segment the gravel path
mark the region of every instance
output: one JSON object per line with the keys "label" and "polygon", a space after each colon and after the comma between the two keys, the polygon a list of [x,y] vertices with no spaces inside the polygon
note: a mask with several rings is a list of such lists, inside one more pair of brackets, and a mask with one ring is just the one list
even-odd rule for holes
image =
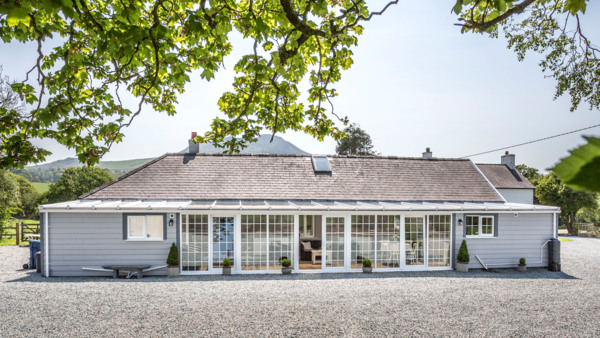
{"label": "gravel path", "polygon": [[468,274],[449,272],[362,274],[330,274],[283,276],[182,277],[175,279],[151,277],[140,280],[114,280],[107,278],[42,278],[32,272],[19,269],[27,259],[28,248],[0,247],[0,336],[118,336],[129,335],[152,336],[399,336],[518,335],[537,336],[600,336],[600,239],[575,238],[572,242],[562,242],[563,273],[554,273],[539,269],[530,269],[525,275],[508,269],[495,272],[474,271]]}

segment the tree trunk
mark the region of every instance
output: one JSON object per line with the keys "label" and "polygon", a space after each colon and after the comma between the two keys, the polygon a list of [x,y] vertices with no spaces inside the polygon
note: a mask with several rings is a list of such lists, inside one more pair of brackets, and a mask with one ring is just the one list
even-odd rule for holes
{"label": "tree trunk", "polygon": [[575,226],[576,212],[568,212],[567,215],[566,225],[568,230],[569,234],[574,235],[576,235]]}

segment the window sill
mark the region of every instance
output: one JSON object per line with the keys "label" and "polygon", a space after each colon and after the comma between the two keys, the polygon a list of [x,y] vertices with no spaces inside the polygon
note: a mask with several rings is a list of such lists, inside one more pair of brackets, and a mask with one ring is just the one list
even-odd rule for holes
{"label": "window sill", "polygon": [[165,241],[165,240],[161,238],[159,239],[127,239],[124,241],[137,242],[154,242]]}

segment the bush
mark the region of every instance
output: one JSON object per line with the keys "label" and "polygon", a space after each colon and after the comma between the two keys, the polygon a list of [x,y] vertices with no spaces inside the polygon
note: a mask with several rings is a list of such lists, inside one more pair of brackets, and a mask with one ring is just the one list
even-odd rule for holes
{"label": "bush", "polygon": [[281,261],[281,265],[285,268],[287,268],[291,266],[292,262],[290,259],[284,259]]}
{"label": "bush", "polygon": [[457,257],[457,261],[464,263],[469,263],[470,259],[470,258],[466,242],[466,240],[463,240],[459,249]]}
{"label": "bush", "polygon": [[372,263],[370,259],[364,258],[366,259],[363,259],[362,263],[363,267],[367,267],[367,268],[372,266]]}
{"label": "bush", "polygon": [[519,263],[521,265],[526,265],[526,259],[524,258],[520,258]]}
{"label": "bush", "polygon": [[168,256],[166,263],[170,266],[179,266],[179,260],[178,249],[175,243],[172,243]]}
{"label": "bush", "polygon": [[231,261],[229,258],[225,258],[223,261],[223,266],[226,267],[230,267]]}

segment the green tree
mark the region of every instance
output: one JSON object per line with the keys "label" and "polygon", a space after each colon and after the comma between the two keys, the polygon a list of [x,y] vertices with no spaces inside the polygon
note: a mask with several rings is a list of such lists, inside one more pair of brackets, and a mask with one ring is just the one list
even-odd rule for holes
{"label": "green tree", "polygon": [[349,155],[372,156],[379,155],[373,149],[372,141],[370,135],[365,132],[359,125],[353,123],[344,129],[345,136],[337,141],[336,153],[340,155]]}
{"label": "green tree", "polygon": [[542,174],[540,174],[538,169],[531,167],[529,167],[523,164],[520,164],[515,166],[516,170],[524,176],[532,185],[537,186],[538,181],[544,177]]}
{"label": "green tree", "polygon": [[535,191],[536,196],[542,204],[561,207],[561,212],[560,217],[561,223],[566,225],[569,233],[573,234],[576,217],[578,211],[583,208],[598,208],[597,194],[592,192],[582,191],[578,191],[565,185],[553,173],[549,173],[539,181]]}
{"label": "green tree", "polygon": [[113,176],[104,169],[97,167],[93,167],[83,166],[85,167],[70,168],[66,169],[58,181],[50,186],[48,194],[42,197],[46,199],[46,203],[53,203],[65,201],[74,200],[80,196],[96,188],[113,180]]}
{"label": "green tree", "polygon": [[[34,145],[31,140],[49,138],[75,150],[81,163],[96,164],[115,142],[123,140],[125,130],[144,109],[150,108],[174,116],[178,94],[183,92],[192,72],[198,70],[205,81],[212,79],[231,50],[230,36],[235,32],[252,42],[252,50],[238,60],[233,68],[237,74],[231,91],[224,93],[217,102],[223,117],[215,117],[209,131],[196,141],[210,141],[230,152],[237,152],[249,142],[256,141],[262,130],[268,130],[274,134],[288,130],[303,131],[321,140],[328,135],[339,140],[343,135],[335,121],[347,125],[348,119],[337,115],[324,104],[337,95],[335,87],[343,72],[353,65],[353,51],[363,30],[362,24],[400,2],[395,0],[371,11],[363,0],[266,0],[234,1],[100,0],[92,1],[20,0],[0,2],[0,38],[5,42],[35,43],[38,47],[36,62],[22,82],[11,85],[32,108],[26,112],[3,108],[0,121],[1,151],[0,167],[21,167],[27,163],[43,161],[50,152]],[[557,80],[556,97],[568,92],[574,110],[582,100],[597,109],[600,103],[597,51],[581,31],[580,18],[585,12],[587,0],[457,0],[453,8],[464,32],[484,33],[496,38],[501,27],[508,37],[510,47],[522,59],[529,50],[543,54],[541,69]],[[303,96],[299,84],[304,80],[309,85]],[[135,99],[131,105],[122,104],[124,96]]]}
{"label": "green tree", "polygon": [[12,215],[17,218],[23,218],[30,219],[37,218],[39,214],[37,201],[40,195],[36,187],[23,177],[10,173],[18,184],[19,192],[19,198],[18,207],[15,213]]}
{"label": "green tree", "polygon": [[12,214],[17,210],[19,202],[19,185],[13,174],[12,174],[5,170],[0,170],[0,225],[5,225],[10,219]]}

